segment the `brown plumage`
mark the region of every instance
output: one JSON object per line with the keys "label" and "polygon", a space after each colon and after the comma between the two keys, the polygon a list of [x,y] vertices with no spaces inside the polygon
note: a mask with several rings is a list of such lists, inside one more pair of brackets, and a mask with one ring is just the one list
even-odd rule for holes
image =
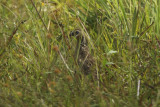
{"label": "brown plumage", "polygon": [[93,56],[90,54],[88,46],[88,42],[85,36],[81,30],[75,30],[71,32],[70,35],[71,36],[75,36],[77,40],[76,49],[75,48],[75,53],[74,57],[78,63],[80,67],[82,72],[87,75],[88,74],[90,74],[96,71],[94,68],[95,68],[94,65],[95,67],[95,62]]}

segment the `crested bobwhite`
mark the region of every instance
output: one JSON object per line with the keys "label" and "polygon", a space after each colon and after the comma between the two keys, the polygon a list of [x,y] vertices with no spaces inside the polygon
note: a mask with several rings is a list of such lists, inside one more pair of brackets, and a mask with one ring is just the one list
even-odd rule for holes
{"label": "crested bobwhite", "polygon": [[77,40],[77,42],[75,52],[74,58],[76,59],[76,62],[78,62],[78,66],[79,65],[82,72],[87,75],[88,74],[90,74],[94,72],[95,71],[97,71],[93,68],[95,68],[94,65],[95,67],[95,62],[93,57],[90,53],[89,51],[88,42],[85,35],[84,34],[81,30],[77,29],[73,31],[70,33],[70,36],[75,36]]}

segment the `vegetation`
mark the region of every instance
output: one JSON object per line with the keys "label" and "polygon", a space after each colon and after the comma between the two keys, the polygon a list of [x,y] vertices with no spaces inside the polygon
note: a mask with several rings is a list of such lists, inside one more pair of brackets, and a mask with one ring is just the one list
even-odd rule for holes
{"label": "vegetation", "polygon": [[[28,107],[33,106],[56,106],[66,106],[70,107],[74,106],[83,107],[87,106],[104,107],[160,107],[160,101],[160,40],[160,0],[1,0],[0,3],[0,88],[0,106],[24,106]],[[92,80],[92,75],[84,75],[81,71],[74,57],[74,52],[76,44],[76,38],[69,36],[70,32],[77,28],[82,30],[88,38],[89,51],[96,61],[95,68],[100,79]]]}

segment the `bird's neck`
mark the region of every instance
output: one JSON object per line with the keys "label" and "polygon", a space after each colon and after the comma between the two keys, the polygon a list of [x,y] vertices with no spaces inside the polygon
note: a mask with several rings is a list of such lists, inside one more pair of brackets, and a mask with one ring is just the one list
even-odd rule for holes
{"label": "bird's neck", "polygon": [[76,60],[77,60],[81,51],[83,47],[87,46],[87,41],[85,37],[83,36],[79,36],[81,37],[77,37],[77,42],[75,52],[75,56]]}

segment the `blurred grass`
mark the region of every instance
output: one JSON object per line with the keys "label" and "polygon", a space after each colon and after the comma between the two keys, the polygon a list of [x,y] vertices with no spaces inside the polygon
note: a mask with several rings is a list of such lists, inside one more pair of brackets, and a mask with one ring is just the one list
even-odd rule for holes
{"label": "blurred grass", "polygon": [[[0,3],[0,80],[0,105],[5,106],[78,106],[127,107],[157,107],[160,105],[159,92],[159,88],[160,81],[159,77],[160,69],[160,34],[159,30],[160,18],[160,2],[155,0],[148,0],[142,1],[134,0],[130,1],[126,0],[81,0],[77,1],[73,0],[33,0],[20,0],[16,1],[10,0],[1,0]],[[89,46],[92,53],[96,60],[96,67],[100,76],[100,81],[92,81],[89,76],[85,76],[82,74],[76,75],[71,71],[79,71],[79,68],[75,62],[73,55],[75,47],[76,39],[69,37],[69,33],[76,28],[79,28],[83,30],[89,41]],[[138,81],[140,81],[140,85],[138,85]]]}

